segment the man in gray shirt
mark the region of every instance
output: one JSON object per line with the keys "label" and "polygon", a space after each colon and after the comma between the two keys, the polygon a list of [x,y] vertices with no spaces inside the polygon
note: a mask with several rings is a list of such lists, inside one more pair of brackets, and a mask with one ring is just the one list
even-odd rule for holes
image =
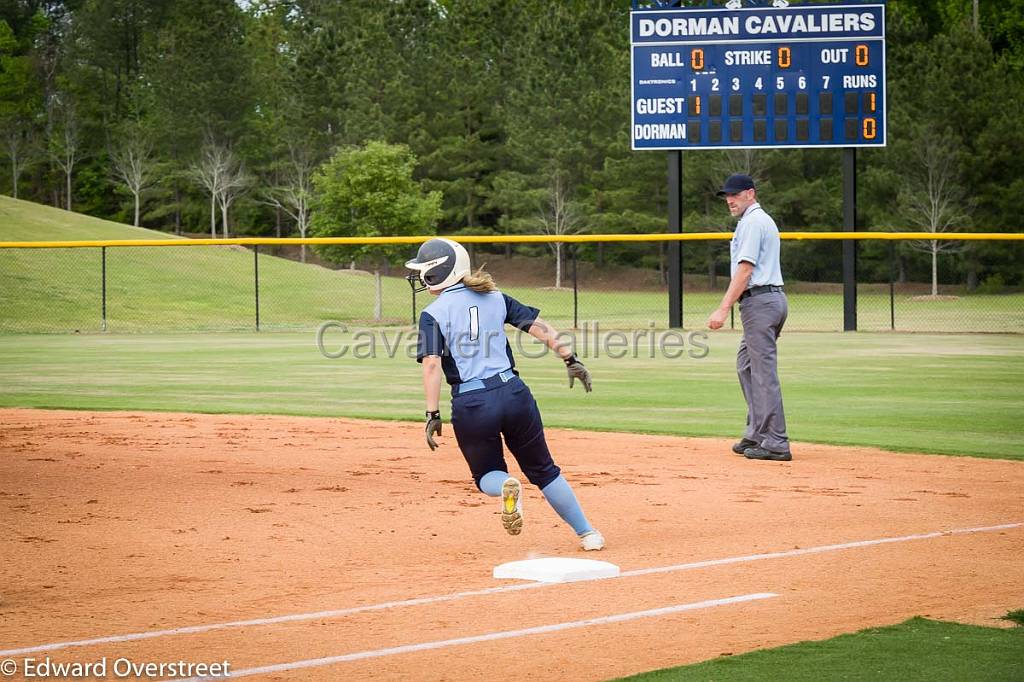
{"label": "man in gray shirt", "polygon": [[786,428],[781,390],[777,370],[777,341],[788,315],[788,302],[784,293],[780,264],[780,239],[776,223],[758,204],[754,181],[748,175],[736,174],[727,179],[717,196],[724,196],[732,216],[740,218],[731,241],[731,282],[719,306],[710,316],[706,324],[712,331],[722,327],[734,303],[739,302],[743,333],[737,355],[737,372],[748,410],[746,430],[742,439],[732,446],[732,451],[749,459],[788,461],[792,459]]}

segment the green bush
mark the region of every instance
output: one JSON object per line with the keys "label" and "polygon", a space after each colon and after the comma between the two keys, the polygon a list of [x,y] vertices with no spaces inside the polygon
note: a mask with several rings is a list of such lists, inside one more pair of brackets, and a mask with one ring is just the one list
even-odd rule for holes
{"label": "green bush", "polygon": [[996,273],[987,277],[977,288],[976,293],[981,294],[998,294],[1006,292],[1006,281],[1001,273]]}

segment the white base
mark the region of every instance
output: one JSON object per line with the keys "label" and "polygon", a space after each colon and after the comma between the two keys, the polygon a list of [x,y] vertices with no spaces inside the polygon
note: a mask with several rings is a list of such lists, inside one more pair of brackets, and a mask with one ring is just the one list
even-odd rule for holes
{"label": "white base", "polygon": [[559,558],[542,558],[510,562],[496,566],[493,571],[493,577],[497,579],[517,579],[548,583],[556,583],[616,577],[621,573],[618,566],[609,562],[585,559]]}

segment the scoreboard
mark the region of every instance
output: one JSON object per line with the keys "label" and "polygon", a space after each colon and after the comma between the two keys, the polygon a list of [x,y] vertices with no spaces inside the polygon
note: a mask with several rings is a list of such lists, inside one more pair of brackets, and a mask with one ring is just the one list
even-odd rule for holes
{"label": "scoreboard", "polygon": [[815,147],[880,147],[886,145],[885,43],[884,4],[847,4],[780,7],[639,9],[631,12],[632,148],[636,150]]}

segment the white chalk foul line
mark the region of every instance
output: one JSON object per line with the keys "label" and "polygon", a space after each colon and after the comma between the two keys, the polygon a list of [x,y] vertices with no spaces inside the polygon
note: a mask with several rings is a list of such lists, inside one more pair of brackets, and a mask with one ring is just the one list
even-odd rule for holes
{"label": "white chalk foul line", "polygon": [[[731,597],[601,617],[467,637],[413,644],[341,655],[276,664],[232,671],[226,677],[231,678],[282,672],[300,669],[325,666],[359,660],[445,648],[455,646],[557,632],[567,630],[661,616],[682,612],[771,598],[779,595],[772,593],[756,593]],[[225,677],[204,677],[182,678],[169,682],[204,682]]]}
{"label": "white chalk foul line", "polygon": [[245,620],[234,621],[102,637],[82,640],[60,642],[18,649],[0,651],[0,656],[7,656],[110,643],[120,643],[169,636],[202,633],[215,630],[342,617],[359,613],[451,601],[477,596],[536,588],[545,585],[540,583],[528,583],[433,596],[381,603],[356,607]]}
{"label": "white chalk foul line", "polygon": [[1012,523],[993,526],[939,531],[921,534],[853,542],[797,549],[771,553],[767,553],[659,567],[622,572],[619,577],[636,576],[685,570],[768,559],[783,558],[895,543],[936,538],[945,536],[997,531],[1022,527],[1024,523]]}
{"label": "white chalk foul line", "polygon": [[[0,651],[0,657],[111,643],[120,643],[161,637],[203,633],[216,630],[343,617],[360,613],[460,600],[471,597],[550,587],[561,583],[526,583],[388,602],[348,608],[200,625],[52,643],[23,648]],[[917,540],[930,539],[945,536],[997,531],[1022,527],[1024,523],[1010,523],[1000,525],[960,529],[813,547],[784,551],[718,559],[622,572],[617,578],[601,578],[607,580],[659,573],[690,570],[723,565],[820,553]]]}

